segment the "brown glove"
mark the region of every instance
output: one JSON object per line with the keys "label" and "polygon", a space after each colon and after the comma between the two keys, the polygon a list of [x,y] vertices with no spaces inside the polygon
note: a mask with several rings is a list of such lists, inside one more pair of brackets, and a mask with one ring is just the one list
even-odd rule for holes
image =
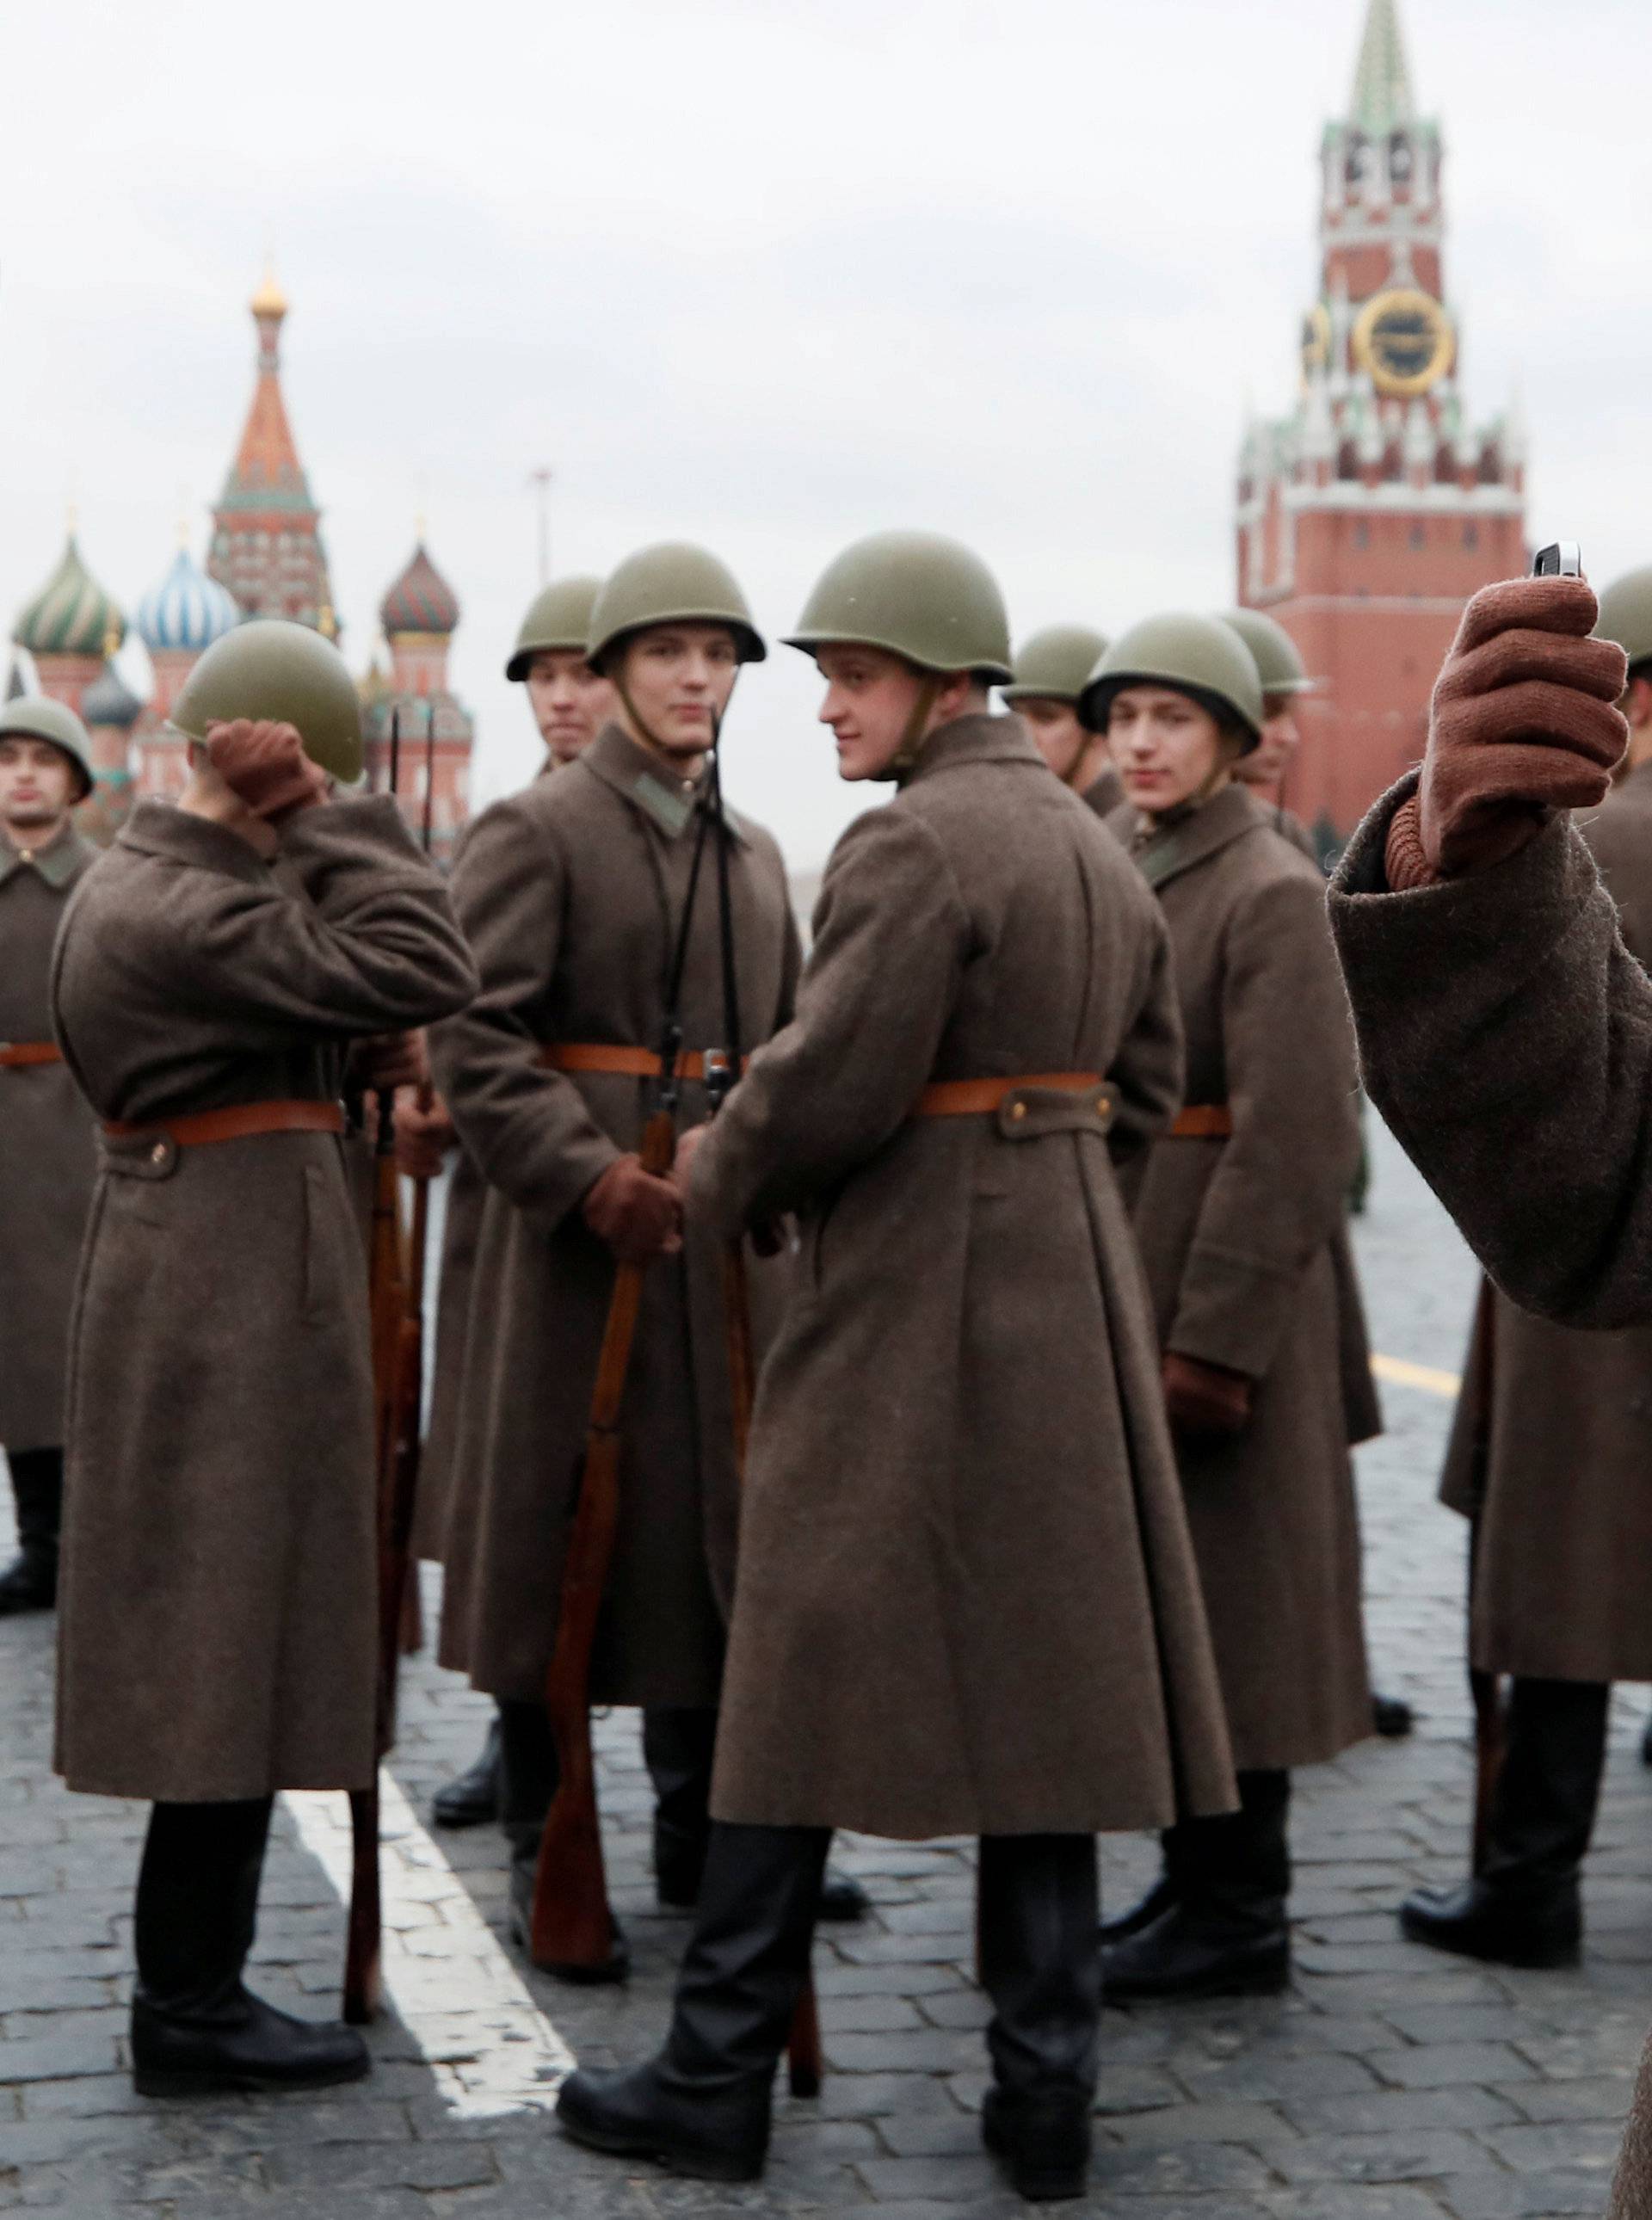
{"label": "brown glove", "polygon": [[638,1156],[630,1153],[615,1160],[586,1193],[582,1207],[586,1224],[611,1249],[620,1263],[645,1263],[659,1254],[675,1254],[681,1247],[681,1195],[670,1181],[645,1172]]}
{"label": "brown glove", "polygon": [[327,799],[327,775],[303,754],[299,733],[291,724],[243,719],[209,726],[206,751],[213,767],[255,816],[272,824]]}
{"label": "brown glove", "polygon": [[1191,1437],[1232,1436],[1243,1431],[1251,1415],[1252,1381],[1247,1375],[1172,1350],[1165,1353],[1163,1362],[1163,1381],[1167,1410],[1174,1428]]}
{"label": "brown glove", "polygon": [[1626,658],[1616,644],[1588,638],[1599,614],[1594,591],[1580,578],[1546,577],[1507,582],[1484,589],[1469,602],[1433,693],[1429,737],[1419,791],[1394,815],[1384,853],[1388,884],[1398,891],[1487,868],[1516,852],[1554,810],[1597,806],[1607,791],[1610,770],[1627,745],[1628,726],[1615,705],[1626,683]]}
{"label": "brown glove", "polygon": [[395,1113],[397,1167],[404,1175],[415,1179],[433,1179],[440,1175],[446,1151],[456,1144],[457,1133],[452,1119],[441,1099],[423,1087],[411,1086],[397,1089]]}
{"label": "brown glove", "polygon": [[401,1032],[361,1037],[353,1044],[350,1061],[350,1076],[365,1088],[390,1090],[422,1086],[430,1079],[425,1033],[421,1028]]}

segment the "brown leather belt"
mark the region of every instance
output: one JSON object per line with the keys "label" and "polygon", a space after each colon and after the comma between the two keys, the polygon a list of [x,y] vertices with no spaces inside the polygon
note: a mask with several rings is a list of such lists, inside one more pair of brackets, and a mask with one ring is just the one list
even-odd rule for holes
{"label": "brown leather belt", "polygon": [[1226,1138],[1233,1135],[1234,1126],[1231,1107],[1225,1104],[1203,1104],[1187,1107],[1178,1115],[1169,1130],[1169,1138]]}
{"label": "brown leather belt", "polygon": [[922,1090],[912,1114],[920,1118],[988,1114],[995,1112],[1010,1095],[1022,1089],[1049,1089],[1079,1094],[1103,1084],[1099,1073],[1064,1073],[1020,1075],[1006,1077],[932,1082]]}
{"label": "brown leather belt", "polygon": [[[556,1043],[542,1048],[538,1060],[546,1068],[567,1073],[595,1073],[655,1079],[662,1075],[662,1060],[658,1053],[640,1047],[606,1044]],[[704,1057],[701,1051],[684,1051],[677,1057],[676,1076],[681,1080],[704,1082]],[[743,1059],[742,1069],[749,1060]]]}
{"label": "brown leather belt", "polygon": [[338,1102],[306,1100],[255,1102],[159,1119],[139,1121],[104,1120],[102,1132],[112,1140],[153,1136],[158,1140],[169,1140],[180,1148],[281,1132],[322,1132],[342,1136],[346,1128],[344,1111]]}
{"label": "brown leather belt", "polygon": [[22,1068],[47,1065],[62,1062],[62,1051],[54,1042],[0,1042],[0,1068]]}

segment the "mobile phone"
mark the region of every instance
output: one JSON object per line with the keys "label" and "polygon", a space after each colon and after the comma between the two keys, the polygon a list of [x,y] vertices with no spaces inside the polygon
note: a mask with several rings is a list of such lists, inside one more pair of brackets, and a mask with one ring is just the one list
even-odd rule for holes
{"label": "mobile phone", "polygon": [[1533,562],[1531,575],[1535,577],[1582,577],[1580,545],[1571,541],[1559,541],[1543,547],[1537,553]]}

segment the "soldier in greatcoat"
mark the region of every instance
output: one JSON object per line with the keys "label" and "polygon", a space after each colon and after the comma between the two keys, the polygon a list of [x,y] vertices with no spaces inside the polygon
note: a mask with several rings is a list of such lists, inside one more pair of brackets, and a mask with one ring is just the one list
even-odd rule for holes
{"label": "soldier in greatcoat", "polygon": [[[1401,1909],[1404,1930],[1415,1939],[1474,1956],[1526,1966],[1575,1962],[1582,1935],[1579,1874],[1594,1820],[1605,1752],[1611,1683],[1652,1681],[1652,1504],[1646,1487],[1652,1389],[1652,1325],[1584,1333],[1532,1315],[1487,1282],[1481,1292],[1442,1488],[1443,1500],[1474,1520],[1468,1656],[1476,1672],[1509,1678],[1499,1760],[1483,1818],[1474,1874],[1460,1886],[1416,1891]],[[1599,633],[1628,653],[1630,747],[1600,809],[1579,814],[1576,825],[1615,903],[1624,945],[1643,964],[1652,962],[1652,569],[1621,580],[1601,596]]]}
{"label": "soldier in greatcoat", "polygon": [[1291,1768],[1330,1760],[1372,1730],[1362,1614],[1360,1543],[1350,1449],[1356,1434],[1344,1377],[1337,1260],[1357,1144],[1353,1051],[1317,870],[1269,830],[1234,772],[1260,732],[1262,704],[1255,662],[1220,619],[1194,615],[1151,618],[1132,627],[1103,656],[1081,705],[1087,722],[1107,732],[1129,799],[1110,820],[1160,901],[1169,931],[1187,1054],[1187,1107],[1125,1179],[1162,1344],[1163,1386],[1238,1772],[1241,1812],[1225,1818],[1181,1817],[1165,1836],[1163,1879],[1110,1933],[1103,1978],[1115,1997],[1227,1993],[1283,1987],[1289,1972],[1287,1821]]}
{"label": "soldier in greatcoat", "polygon": [[78,1281],[71,1349],[56,1761],[71,1789],[153,1800],[137,1892],[131,2054],[140,2092],[312,2086],[365,2073],[368,2055],[354,2031],[289,2018],[243,1986],[272,1797],[286,1788],[360,1789],[374,1778],[377,1580],[373,1423],[364,1253],[340,1142],[342,1055],[358,1037],[396,1034],[461,1007],[476,977],[439,880],[411,842],[393,800],[330,801],[327,773],[352,778],[362,764],[358,700],[342,658],[314,631],[267,620],[239,627],[200,659],[172,714],[190,746],[191,776],[178,807],[141,802],[73,901],[57,942],[51,988],[53,1025],[72,1072],[103,1123],[98,1175]]}
{"label": "soldier in greatcoat", "polygon": [[0,1444],[5,1450],[16,1512],[20,1554],[0,1575],[0,1615],[49,1608],[56,1598],[62,1488],[65,1380],[70,1307],[95,1167],[93,1122],[51,1036],[47,991],[52,945],[69,898],[98,851],[74,828],[72,812],[92,788],[89,742],[78,717],[55,700],[22,695],[0,708]]}
{"label": "soldier in greatcoat", "polygon": [[1219,613],[1250,651],[1263,691],[1261,738],[1236,769],[1235,778],[1251,793],[1277,832],[1318,865],[1321,860],[1314,839],[1300,817],[1285,805],[1290,767],[1301,741],[1295,714],[1297,701],[1314,687],[1294,640],[1279,623],[1261,611],[1236,608]]}
{"label": "soldier in greatcoat", "polygon": [[1050,626],[1029,637],[1014,653],[1012,682],[1001,689],[1001,699],[1021,717],[1049,767],[1100,815],[1105,816],[1123,800],[1123,789],[1107,750],[1106,736],[1093,733],[1078,720],[1077,699],[1107,643],[1101,633],[1078,624]]}
{"label": "soldier in greatcoat", "polygon": [[[741,664],[766,652],[733,577],[704,550],[667,543],[630,557],[607,581],[593,608],[588,658],[614,684],[617,713],[575,763],[485,813],[471,829],[454,871],[454,898],[483,977],[482,995],[433,1045],[439,1086],[487,1189],[477,1250],[472,1325],[454,1433],[459,1485],[448,1518],[440,1658],[500,1701],[503,1819],[513,1849],[512,1899],[518,1933],[527,1936],[539,1835],[557,1772],[544,1695],[589,1405],[616,1262],[652,1260],[626,1391],[619,1535],[592,1675],[593,1700],[642,1706],[645,1751],[657,1792],[654,1866],[661,1902],[686,1910],[699,1890],[737,1522],[720,1257],[711,1243],[682,1239],[676,1189],[643,1170],[636,1151],[658,1090],[670,995],[685,1051],[683,1115],[703,1114],[702,1054],[726,1038],[715,875],[701,870],[677,981],[672,979],[708,790],[702,767]],[[732,929],[744,1027],[756,1045],[789,1017],[801,953],[779,849],[766,831],[735,817],[730,861]],[[751,1261],[759,1340],[780,1297],[783,1262]],[[832,1908],[855,1917],[862,1899],[845,1881]]]}
{"label": "soldier in greatcoat", "polygon": [[819,662],[843,777],[896,781],[895,800],[856,820],[828,862],[795,1020],[757,1056],[715,1123],[679,1151],[689,1226],[725,1241],[780,1211],[801,1214],[801,1281],[761,1376],[752,1432],[705,1886],[664,2050],[630,2073],[576,2073],[558,2099],[566,2130],[595,2147],[725,2179],[755,2176],[766,2152],[772,2076],[806,1967],[827,1830],[839,1824],[894,1836],[980,1836],[981,1967],[993,2004],[984,2135],[1027,2196],[1075,2196],[1084,2188],[1100,2006],[1094,1834],[1231,1804],[1225,1734],[1160,1397],[1150,1312],[1113,1164],[1165,1125],[1177,1101],[1181,1062],[1163,922],[1113,836],[1046,769],[1018,718],[989,714],[988,687],[1008,677],[1008,630],[995,582],[969,552],[928,534],[893,533],[856,545],[826,571],[791,640]]}
{"label": "soldier in greatcoat", "polygon": [[[454,1437],[477,1243],[480,1232],[483,1182],[472,1159],[461,1150],[445,1103],[405,1089],[397,1098],[398,1157],[408,1175],[435,1177],[453,1151],[445,1213],[429,1424],[421,1455],[415,1541],[421,1556],[440,1562],[451,1494],[457,1483]],[[507,681],[521,684],[547,756],[538,777],[546,777],[582,752],[614,712],[612,688],[585,660],[589,618],[601,583],[595,577],[570,576],[543,587],[529,605],[505,668]],[[499,1813],[499,1728],[496,1715],[477,1759],[433,1797],[433,1816],[439,1825],[457,1830],[497,1819]]]}
{"label": "soldier in greatcoat", "polygon": [[[1553,576],[1491,586],[1471,600],[1435,690],[1424,762],[1375,804],[1352,840],[1331,887],[1331,915],[1371,1096],[1508,1299],[1543,1319],[1611,1337],[1652,1325],[1652,985],[1624,939],[1613,899],[1570,812],[1599,808],[1626,744],[1627,655],[1616,639],[1588,637],[1600,611],[1586,580]],[[1579,1462],[1569,1495],[1553,1495],[1544,1545],[1574,1577],[1563,1608],[1585,1618],[1630,1595],[1631,1568],[1599,1568],[1608,1550],[1643,1550],[1643,1469],[1627,1502],[1613,1507],[1621,1543],[1602,1538],[1592,1480]],[[1608,2220],[1641,2220],[1652,2207],[1652,2046],[1643,2059]],[[1644,728],[1648,670],[1639,659],[1630,704]]]}

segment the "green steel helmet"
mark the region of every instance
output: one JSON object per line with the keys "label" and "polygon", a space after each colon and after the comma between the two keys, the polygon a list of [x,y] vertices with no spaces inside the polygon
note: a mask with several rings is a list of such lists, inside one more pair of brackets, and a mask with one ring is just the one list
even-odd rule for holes
{"label": "green steel helmet", "polygon": [[1630,572],[1615,581],[1600,594],[1595,636],[1617,643],[1624,649],[1632,674],[1642,664],[1652,661],[1652,564]]}
{"label": "green steel helmet", "polygon": [[22,695],[5,702],[0,709],[0,739],[9,736],[33,738],[50,743],[70,758],[80,779],[80,790],[75,800],[82,800],[92,791],[94,781],[89,735],[79,717],[63,703],[45,695]]}
{"label": "green steel helmet", "polygon": [[1043,629],[1023,642],[1014,655],[1013,683],[1002,689],[1005,702],[1039,698],[1075,704],[1097,661],[1107,651],[1107,642],[1100,632],[1080,625],[1056,625]]}
{"label": "green steel helmet", "polygon": [[279,720],[296,727],[306,755],[342,783],[352,783],[361,776],[364,757],[359,696],[341,653],[318,632],[285,619],[259,619],[240,624],[207,649],[194,666],[171,713],[171,724],[190,739],[203,743],[212,725],[243,719]]}
{"label": "green steel helmet", "polygon": [[1105,731],[1113,695],[1133,683],[1173,687],[1188,695],[1225,725],[1242,727],[1247,754],[1260,743],[1262,713],[1262,688],[1253,656],[1233,629],[1221,619],[1204,614],[1170,613],[1140,620],[1122,635],[1099,660],[1084,689],[1078,705],[1080,719],[1091,731]]}
{"label": "green steel helmet", "polygon": [[733,633],[740,662],[759,662],[766,658],[766,645],[754,626],[747,602],[730,570],[710,552],[687,542],[662,542],[637,552],[619,564],[595,595],[585,647],[589,662],[601,670],[612,649],[629,633],[653,626],[680,621],[726,625]]}
{"label": "green steel helmet", "polygon": [[1256,664],[1264,697],[1300,695],[1312,690],[1314,682],[1308,675],[1294,640],[1275,620],[1257,610],[1235,608],[1219,613],[1223,620],[1237,633],[1248,648]]}
{"label": "green steel helmet", "polygon": [[895,531],[876,534],[852,544],[830,564],[814,587],[789,644],[811,653],[821,646],[840,643],[874,646],[900,656],[922,670],[944,674],[970,670],[988,683],[1009,683],[1012,675],[1007,614],[997,582],[979,558],[955,540],[925,532]]}
{"label": "green steel helmet", "polygon": [[528,608],[504,672],[508,681],[525,681],[533,656],[538,652],[572,652],[585,655],[592,614],[602,583],[595,576],[577,576],[558,580],[542,588]]}

